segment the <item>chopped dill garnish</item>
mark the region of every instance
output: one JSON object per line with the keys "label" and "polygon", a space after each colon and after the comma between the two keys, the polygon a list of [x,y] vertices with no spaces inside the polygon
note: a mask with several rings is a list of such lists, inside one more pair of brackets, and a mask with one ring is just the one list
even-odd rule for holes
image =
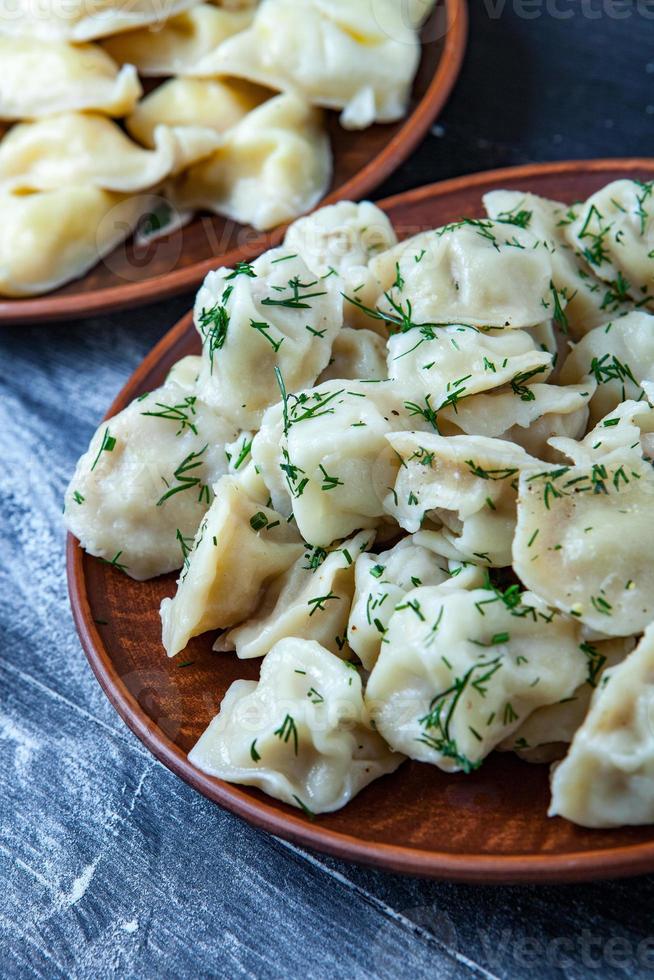
{"label": "chopped dill garnish", "polygon": [[275,730],[273,734],[286,743],[288,743],[290,738],[293,737],[294,749],[294,754],[298,756],[298,736],[296,724],[292,716],[287,713],[279,728]]}
{"label": "chopped dill garnish", "polygon": [[196,413],[195,408],[195,404],[197,400],[197,396],[185,396],[184,401],[175,405],[166,405],[165,403],[157,402],[155,404],[159,411],[147,411],[139,413],[143,416],[155,417],[173,421],[179,423],[179,427],[176,433],[178,437],[188,428],[194,435],[198,434],[196,424],[191,420]]}
{"label": "chopped dill garnish", "polygon": [[111,452],[114,450],[116,443],[116,438],[112,437],[110,433],[109,427],[107,427],[104,432],[100,447],[91,468],[91,472],[94,470],[103,452]]}
{"label": "chopped dill garnish", "polygon": [[194,470],[202,466],[203,462],[200,458],[208,448],[208,444],[197,452],[191,452],[179,465],[173,474],[177,484],[169,488],[157,502],[157,506],[163,505],[166,501],[177,493],[199,487],[198,503],[205,499],[208,504],[210,500],[210,491],[208,486],[203,484],[199,476],[188,475]]}

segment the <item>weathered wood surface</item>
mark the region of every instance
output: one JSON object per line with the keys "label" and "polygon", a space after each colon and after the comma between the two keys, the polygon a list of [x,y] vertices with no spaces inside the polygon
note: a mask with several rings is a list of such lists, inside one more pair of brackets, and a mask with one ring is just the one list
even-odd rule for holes
{"label": "weathered wood surface", "polygon": [[[311,855],[262,834],[201,798],[154,761],[118,719],[88,669],[71,622],[65,586],[60,497],[75,461],[104,410],[142,356],[190,304],[190,297],[161,307],[78,324],[3,330],[0,336],[0,705],[0,976],[5,977],[446,977],[638,977],[654,972],[654,879],[561,888],[476,888],[398,878]],[[462,80],[441,122],[411,163],[380,191],[380,195],[459,173],[535,159],[654,154],[654,22],[643,14],[646,4],[558,0],[557,10],[574,12],[568,21],[548,14],[526,21],[518,12],[554,9],[553,4],[473,0],[471,45]],[[601,10],[599,20],[582,16]]]}

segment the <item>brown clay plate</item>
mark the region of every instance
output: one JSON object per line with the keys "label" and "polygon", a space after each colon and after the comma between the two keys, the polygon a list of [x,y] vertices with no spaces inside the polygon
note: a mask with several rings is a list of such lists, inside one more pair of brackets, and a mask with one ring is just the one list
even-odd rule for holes
{"label": "brown clay plate", "polygon": [[[270,832],[310,848],[395,871],[472,882],[568,881],[635,874],[654,870],[654,828],[632,828],[615,831],[589,831],[546,816],[549,795],[547,766],[531,766],[508,754],[496,754],[472,775],[448,775],[422,763],[405,763],[398,772],[373,783],[341,811],[310,820],[301,813],[252,789],[229,785],[193,769],[185,756],[216,711],[228,686],[237,678],[257,679],[259,663],[211,652],[211,636],[196,638],[183,655],[168,661],[161,645],[158,610],[161,599],[174,593],[174,575],[138,584],[110,566],[84,554],[73,537],[68,540],[68,579],[74,618],[90,664],[107,695],[129,727],[164,764],[207,797]],[[481,215],[481,194],[495,187],[520,188],[569,202],[589,195],[607,182],[622,177],[654,179],[654,159],[560,163],[529,166],[469,176],[426,187],[381,202],[402,237],[464,217]],[[157,345],[129,381],[109,411],[110,417],[140,394],[160,384],[173,363],[184,355],[200,352],[190,313]]]}
{"label": "brown clay plate", "polygon": [[[220,217],[202,214],[181,230],[139,247],[132,241],[120,246],[84,276],[51,293],[35,298],[0,300],[0,323],[47,321],[76,318],[138,306],[174,295],[198,286],[208,271],[220,265],[232,266],[238,261],[252,258],[282,240],[284,228],[262,233]],[[337,112],[326,113],[334,157],[334,172],[330,190],[323,203],[364,199],[407,158],[425,135],[448,97],[461,68],[467,37],[467,0],[440,0],[422,30],[422,57],[414,84],[409,114],[405,119],[394,124],[373,126],[363,131],[348,132],[339,125]]]}

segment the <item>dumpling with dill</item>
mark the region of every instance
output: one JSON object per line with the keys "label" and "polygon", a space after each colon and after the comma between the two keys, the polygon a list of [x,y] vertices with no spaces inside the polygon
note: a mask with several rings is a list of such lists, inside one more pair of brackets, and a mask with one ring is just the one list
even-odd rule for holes
{"label": "dumpling with dill", "polygon": [[420,586],[440,586],[457,589],[480,587],[485,577],[480,567],[449,559],[426,545],[430,540],[427,533],[419,543],[414,534],[404,538],[390,549],[377,554],[365,553],[357,557],[355,571],[355,590],[347,630],[348,643],[367,670],[371,670],[378,656],[391,617],[408,592]]}
{"label": "dumpling with dill", "polygon": [[552,259],[546,245],[528,231],[485,219],[465,219],[432,231],[427,231],[403,242],[372,260],[370,267],[380,286],[376,307],[367,314],[374,319],[381,317],[395,328],[404,331],[416,325],[437,325],[447,323],[462,323],[482,327],[504,327],[513,329],[533,326],[542,321],[552,303]]}
{"label": "dumpling with dill", "polygon": [[264,659],[259,682],[238,680],[227,690],[219,712],[189,754],[189,760],[203,772],[228,781],[257,787],[270,795],[310,814],[337,811],[373,780],[396,770],[405,757],[391,750],[373,728],[362,694],[362,679],[354,664],[340,659],[315,642],[290,637],[277,643]]}
{"label": "dumpling with dill", "polygon": [[652,730],[652,709],[654,666],[654,627],[650,624],[637,646],[622,662],[608,671],[595,691],[589,712],[575,735],[566,758],[552,770],[552,800],[548,814],[561,816],[583,826],[597,828],[654,823],[654,738]]}
{"label": "dumpling with dill", "polygon": [[384,500],[384,510],[410,533],[419,531],[426,518],[443,522],[443,536],[470,562],[501,568],[511,565],[511,549],[516,523],[517,480],[520,472],[540,463],[515,443],[478,436],[459,436],[443,437],[431,432],[409,432],[390,433],[387,439],[400,464],[395,482]]}
{"label": "dumpling with dill", "polygon": [[508,386],[517,397],[529,396],[527,386],[536,382],[545,382],[551,373],[553,366],[551,354],[538,348],[532,337],[524,330],[480,329],[464,323],[437,326],[425,325],[392,336],[388,342],[388,372],[410,399],[423,403],[434,414],[453,405],[455,410],[459,402],[477,393]]}
{"label": "dumpling with dill", "polygon": [[283,385],[290,391],[311,385],[329,363],[333,343],[343,324],[343,301],[336,281],[331,277],[317,279],[301,257],[285,249],[277,249],[265,253],[252,264],[240,263],[233,269],[222,268],[208,274],[196,298],[194,317],[203,345],[199,382],[208,404],[242,428],[259,427],[265,409],[281,400]]}
{"label": "dumpling with dill", "polygon": [[564,362],[561,372],[561,383],[566,384],[577,384],[588,378],[595,382],[596,390],[590,401],[590,420],[591,426],[627,399],[644,399],[641,382],[654,380],[654,316],[644,312],[633,312],[594,328],[574,347]]}
{"label": "dumpling with dill", "polygon": [[542,707],[533,712],[522,725],[498,746],[499,750],[513,751],[522,759],[535,764],[554,761],[563,757],[576,732],[583,723],[595,692],[604,682],[604,674],[623,661],[636,645],[635,637],[607,640],[585,640],[579,647],[587,657],[588,673],[582,685],[569,697],[555,704]]}
{"label": "dumpling with dill", "polygon": [[287,637],[303,638],[317,642],[334,654],[349,660],[350,654],[347,639],[347,624],[354,591],[355,563],[374,539],[374,532],[361,532],[349,540],[336,544],[329,549],[309,546],[303,555],[285,572],[275,578],[265,590],[255,614],[228,633],[219,637],[213,649],[222,650],[234,650],[242,660],[265,656],[277,642]]}
{"label": "dumpling with dill", "polygon": [[245,473],[243,477],[224,476],[214,487],[214,499],[200,526],[190,549],[173,598],[165,598],[161,604],[163,645],[171,658],[184,649],[191,638],[205,632],[235,626],[253,614],[267,585],[287,570],[303,552],[304,546],[296,529],[273,510],[251,497]]}
{"label": "dumpling with dill", "polygon": [[595,275],[606,283],[607,306],[612,298],[654,308],[654,271],[651,257],[654,246],[654,182],[642,182],[638,180],[622,179],[609,184],[595,193],[583,204],[575,208],[576,218],[562,228],[568,243],[587,264]]}
{"label": "dumpling with dill", "polygon": [[181,568],[199,524],[213,499],[212,485],[228,470],[224,446],[236,438],[236,428],[212,412],[195,387],[169,381],[160,388],[137,399],[116,416],[102,423],[93,437],[88,450],[80,459],[66,493],[64,516],[65,524],[86,550],[136,579],[142,580]]}
{"label": "dumpling with dill", "polygon": [[517,524],[513,547],[513,565],[522,581],[552,605],[602,635],[615,637],[628,636],[645,629],[654,617],[654,564],[651,553],[650,529],[654,520],[654,472],[637,441],[635,446],[596,455],[596,462],[570,466],[526,468],[520,473],[517,509]]}
{"label": "dumpling with dill", "polygon": [[361,529],[378,527],[385,519],[384,498],[394,483],[400,460],[385,441],[388,434],[411,427],[424,430],[431,428],[430,423],[412,413],[406,406],[401,390],[390,381],[374,382],[335,380],[298,392],[286,392],[282,403],[268,410],[252,447],[253,458],[270,490],[275,507],[288,516],[293,515],[298,528],[305,540],[324,547]]}
{"label": "dumpling with dill", "polygon": [[578,219],[579,205],[570,206],[523,191],[495,190],[484,195],[483,201],[486,212],[491,219],[512,226],[528,230],[547,245],[552,261],[552,285],[549,312],[559,329],[576,341],[589,330],[610,318],[619,316],[633,308],[633,304],[626,295],[605,285],[594,273],[591,265],[567,242],[564,230]]}
{"label": "dumpling with dill", "polygon": [[582,384],[565,386],[554,384],[531,383],[527,386],[508,386],[462,398],[452,399],[452,403],[438,413],[437,422],[440,433],[444,435],[468,435],[489,437],[515,443],[531,455],[544,460],[560,460],[559,452],[550,443],[552,437],[578,439],[586,430],[589,414],[589,402],[596,389],[594,379],[586,378]]}
{"label": "dumpling with dill", "polygon": [[365,696],[378,730],[393,749],[449,772],[469,772],[479,767],[486,756],[536,709],[570,696],[586,677],[586,659],[580,648],[580,625],[549,608],[536,597],[515,586],[503,591],[489,584],[488,588],[443,592],[441,587],[420,587],[407,593],[392,615],[381,651],[369,680]]}

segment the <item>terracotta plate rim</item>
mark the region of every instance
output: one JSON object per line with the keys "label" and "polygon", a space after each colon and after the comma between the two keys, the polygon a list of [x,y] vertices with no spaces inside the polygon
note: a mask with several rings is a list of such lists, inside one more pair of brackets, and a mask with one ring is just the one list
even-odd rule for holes
{"label": "terracotta plate rim", "polygon": [[[511,855],[457,854],[364,840],[308,822],[303,816],[281,811],[277,803],[252,798],[244,789],[207,776],[192,766],[183,751],[168,738],[147,715],[121,680],[94,622],[87,593],[83,565],[84,554],[76,539],[68,535],[66,553],[68,587],[74,621],[85,653],[96,678],[124,722],[161,763],[203,795],[257,827],[286,840],[338,858],[401,873],[476,884],[566,883],[640,875],[654,870],[654,841],[563,854],[521,853]],[[580,170],[592,173],[654,169],[654,158],[611,158],[588,161],[567,161],[487,171],[426,186],[380,201],[382,209],[450,194],[456,190],[531,177],[571,174]],[[192,326],[192,312],[187,313],[148,354],[120,392],[105,417],[110,417],[133,398],[143,379]]]}
{"label": "terracotta plate rim", "polygon": [[[468,10],[466,0],[443,0],[447,27],[440,56],[427,90],[400,128],[379,153],[342,185],[322,199],[315,207],[322,207],[340,200],[359,200],[370,194],[410,156],[444,106],[460,73],[465,53],[468,33]],[[75,319],[137,307],[177,295],[198,285],[209,270],[215,268],[221,256],[217,255],[142,281],[56,296],[56,292],[37,297],[21,299],[0,298],[0,326],[20,323],[49,322],[65,319]],[[229,264],[251,259],[262,250],[260,242],[229,250]],[[268,248],[282,241],[284,226],[267,233]]]}

